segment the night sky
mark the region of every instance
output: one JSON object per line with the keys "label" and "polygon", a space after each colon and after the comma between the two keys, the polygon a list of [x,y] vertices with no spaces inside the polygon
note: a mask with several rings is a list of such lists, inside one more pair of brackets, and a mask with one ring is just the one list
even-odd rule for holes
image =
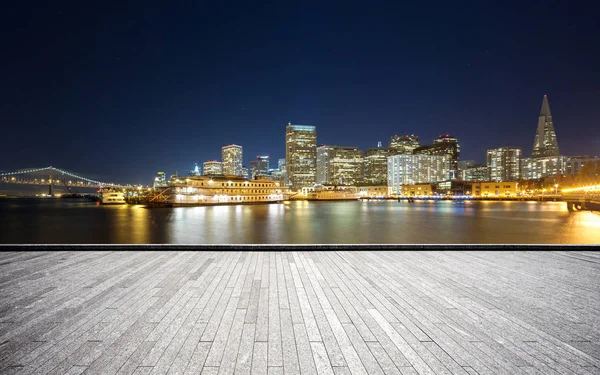
{"label": "night sky", "polygon": [[245,166],[258,154],[271,156],[272,163],[285,156],[285,127],[287,122],[317,126],[317,143],[375,148],[379,140],[386,146],[392,134],[416,134],[425,145],[441,134],[450,133],[461,140],[461,158],[484,162],[486,149],[507,146],[523,147],[524,155],[530,157],[543,95],[547,93],[562,155],[600,155],[600,37],[599,6],[593,1],[357,2],[304,2],[278,1],[257,5],[247,1],[46,2],[32,3],[19,1],[3,6],[0,39],[2,43],[0,117],[1,130],[0,171],[51,165],[104,181],[150,184],[157,171],[185,174],[197,163],[221,158],[221,146],[234,143],[243,146]]}

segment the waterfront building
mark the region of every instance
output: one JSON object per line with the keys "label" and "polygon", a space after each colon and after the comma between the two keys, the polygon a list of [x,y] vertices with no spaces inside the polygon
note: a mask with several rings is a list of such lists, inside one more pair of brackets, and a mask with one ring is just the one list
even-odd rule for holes
{"label": "waterfront building", "polygon": [[436,184],[406,184],[400,186],[399,190],[397,195],[408,196],[429,196],[433,194],[435,190]]}
{"label": "waterfront building", "polygon": [[367,148],[364,158],[364,172],[363,183],[368,184],[383,184],[387,183],[387,158],[390,154],[390,150],[387,148],[376,147],[378,148]]}
{"label": "waterfront building", "polygon": [[250,176],[253,180],[257,176],[267,176],[269,169],[269,156],[263,156],[257,155],[256,160],[250,161]]}
{"label": "waterfront building", "polygon": [[222,175],[223,173],[223,164],[218,161],[215,160],[211,161],[207,161],[203,163],[203,175]]}
{"label": "waterfront building", "polygon": [[418,155],[436,155],[438,156],[447,155],[450,163],[450,167],[448,171],[448,179],[453,179],[458,177],[458,164],[460,157],[460,148],[459,139],[447,134],[445,135],[441,135],[436,139],[432,145],[427,145],[416,148],[413,150],[413,154]]}
{"label": "waterfront building", "polygon": [[[243,158],[243,153],[242,146],[234,144],[222,147],[222,151],[223,175],[241,176],[245,174],[242,172],[243,164],[242,160]],[[247,172],[245,175],[247,178]]]}
{"label": "waterfront building", "polygon": [[458,196],[471,194],[473,182],[469,181],[455,179],[453,180],[441,181],[436,185],[435,193],[443,195],[451,195]]}
{"label": "waterfront building", "polygon": [[597,156],[573,156],[565,158],[565,162],[564,175],[569,176],[577,176],[582,168],[585,164],[589,164],[593,165],[597,175],[600,174],[600,158]]}
{"label": "waterfront building", "polygon": [[557,142],[557,139],[551,113],[549,107],[547,95],[544,96],[539,118],[533,147],[532,158],[542,157],[559,156],[560,154]]}
{"label": "waterfront building", "polygon": [[518,195],[519,182],[515,181],[504,181],[500,182],[496,181],[486,181],[484,182],[476,182],[472,183],[471,194],[475,197],[486,197],[493,198],[510,197],[514,197]]}
{"label": "waterfront building", "polygon": [[365,186],[358,186],[359,191],[359,195],[364,198],[385,198],[389,196],[388,187],[387,185],[369,185]]}
{"label": "waterfront building", "polygon": [[305,187],[311,187],[315,185],[316,181],[316,127],[307,125],[293,125],[290,123],[286,128],[286,169],[288,185],[291,189],[299,190]]}
{"label": "waterfront building", "polygon": [[489,178],[493,181],[513,181],[521,179],[521,149],[509,147],[502,147],[495,149],[491,149],[487,151],[487,165]]}
{"label": "waterfront building", "polygon": [[561,156],[545,156],[547,157],[525,158],[522,161],[521,178],[524,180],[532,180],[555,176],[561,176],[565,174],[565,157]]}
{"label": "waterfront building", "polygon": [[487,181],[490,179],[489,174],[489,170],[487,165],[481,164],[474,164],[474,165],[463,170],[459,170],[459,175],[462,180],[469,181]]}
{"label": "waterfront building", "polygon": [[388,185],[390,193],[399,194],[401,185],[411,185],[423,183],[429,183],[447,180],[448,172],[450,165],[449,155],[393,155],[388,157]]}
{"label": "waterfront building", "polygon": [[173,193],[168,198],[166,203],[176,206],[190,206],[224,204],[248,204],[281,202],[286,199],[287,191],[279,181],[274,181],[266,179],[253,180],[249,180],[240,176],[189,176],[185,178],[174,176],[170,179],[169,184],[172,188]]}
{"label": "waterfront building", "polygon": [[388,148],[392,154],[412,154],[415,148],[420,147],[420,143],[418,137],[414,135],[393,135],[390,139]]}
{"label": "waterfront building", "polygon": [[153,186],[154,188],[161,187],[165,187],[167,186],[167,182],[165,173],[163,172],[158,172],[154,180]]}
{"label": "waterfront building", "polygon": [[356,147],[336,146],[332,146],[322,145],[317,148],[317,184],[324,184],[347,185],[356,185],[362,181],[363,173],[363,152]]}
{"label": "waterfront building", "polygon": [[356,200],[360,198],[359,189],[355,186],[334,186],[330,185],[326,186],[318,184],[308,191],[302,193],[306,195],[306,200],[326,201],[341,200]]}

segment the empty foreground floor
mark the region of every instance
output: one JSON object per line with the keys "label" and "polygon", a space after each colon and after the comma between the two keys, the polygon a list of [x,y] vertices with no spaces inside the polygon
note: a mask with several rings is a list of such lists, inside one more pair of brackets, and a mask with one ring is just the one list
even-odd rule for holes
{"label": "empty foreground floor", "polygon": [[100,252],[0,253],[0,374],[24,373],[89,374],[486,374],[600,374],[600,253],[546,252],[368,252],[321,251],[315,252]]}

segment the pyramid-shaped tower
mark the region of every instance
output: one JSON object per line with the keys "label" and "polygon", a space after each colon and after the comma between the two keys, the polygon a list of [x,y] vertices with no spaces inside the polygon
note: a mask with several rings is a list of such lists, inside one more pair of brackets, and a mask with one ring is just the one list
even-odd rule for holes
{"label": "pyramid-shaped tower", "polygon": [[547,96],[544,95],[542,106],[540,114],[533,148],[532,157],[559,156],[560,154],[557,142],[557,139],[548,102]]}

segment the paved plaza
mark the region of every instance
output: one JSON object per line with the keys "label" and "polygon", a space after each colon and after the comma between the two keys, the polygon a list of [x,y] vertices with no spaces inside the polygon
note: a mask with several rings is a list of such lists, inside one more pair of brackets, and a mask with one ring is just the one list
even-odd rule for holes
{"label": "paved plaza", "polygon": [[329,251],[249,252],[25,252],[0,254],[0,373],[7,374],[355,374],[600,374],[600,252],[496,252],[416,251],[409,252]]}

